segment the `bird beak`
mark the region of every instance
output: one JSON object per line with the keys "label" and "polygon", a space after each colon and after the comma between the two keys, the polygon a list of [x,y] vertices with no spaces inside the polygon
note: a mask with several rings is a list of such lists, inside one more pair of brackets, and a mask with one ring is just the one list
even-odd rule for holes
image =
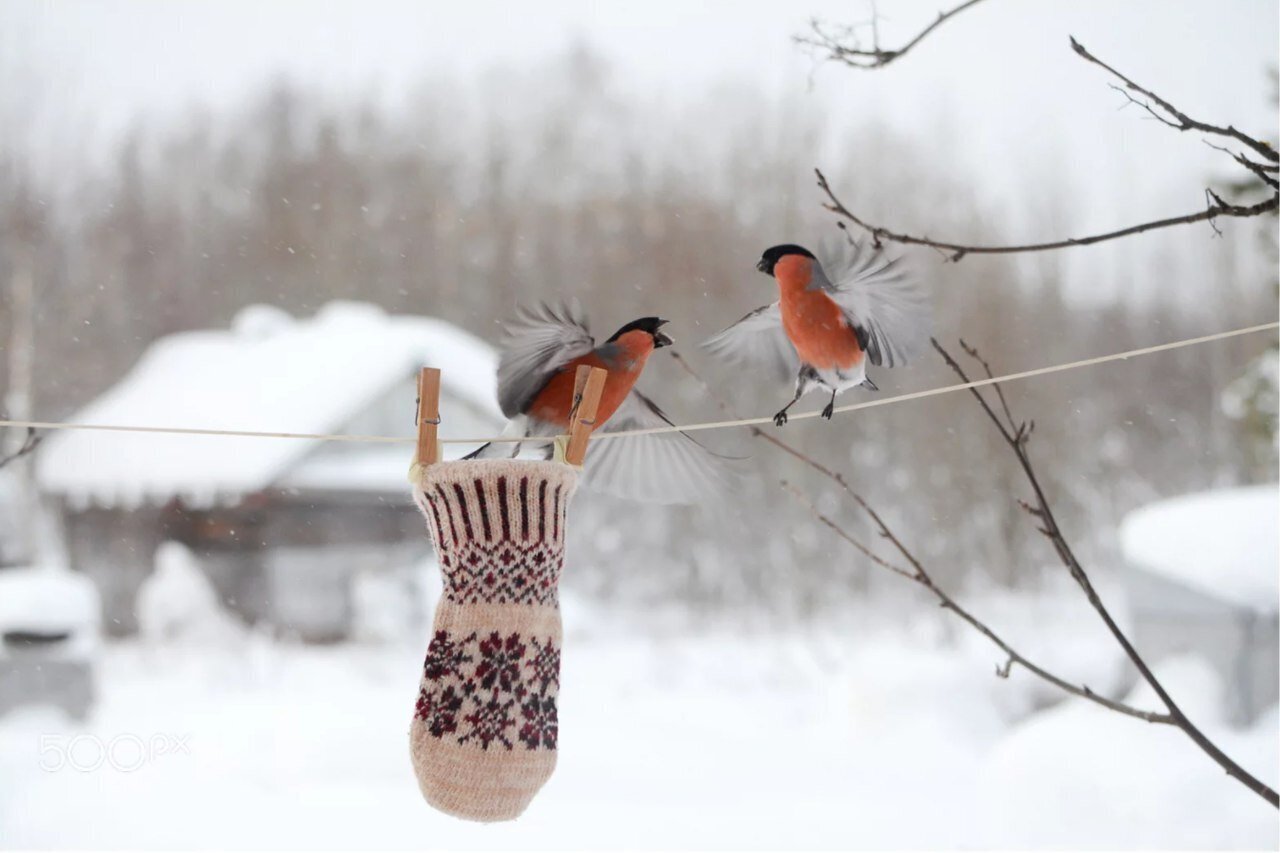
{"label": "bird beak", "polygon": [[[671,345],[674,343],[673,339],[663,332],[659,331],[655,331],[654,336],[654,348],[656,349]],[[668,321],[659,321],[663,325]]]}

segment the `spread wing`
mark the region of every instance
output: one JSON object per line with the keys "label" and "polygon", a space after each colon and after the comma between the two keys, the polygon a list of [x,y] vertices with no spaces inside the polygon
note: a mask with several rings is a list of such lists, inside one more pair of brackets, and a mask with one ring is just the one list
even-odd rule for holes
{"label": "spread wing", "polygon": [[650,503],[669,504],[709,503],[724,497],[741,475],[740,459],[720,455],[708,449],[682,431],[599,440],[608,432],[669,426],[673,423],[650,399],[633,389],[615,413],[590,442],[583,469],[583,484],[599,492]]}
{"label": "spread wing", "polygon": [[578,302],[553,304],[541,304],[533,308],[519,308],[515,319],[506,325],[506,333],[498,368],[498,397],[501,410],[509,419],[521,414],[554,373],[570,361],[593,350],[595,343],[587,328],[587,320]]}
{"label": "spread wing", "polygon": [[817,281],[842,308],[854,327],[871,363],[891,367],[908,363],[922,351],[931,333],[932,313],[928,291],[901,257],[890,257],[887,252],[867,244],[858,244],[842,237],[823,244],[820,250],[821,277]]}
{"label": "spread wing", "polygon": [[759,368],[767,372],[770,377],[783,381],[794,379],[800,367],[799,358],[782,325],[779,303],[775,302],[751,312],[735,323],[703,343],[702,347],[714,355],[738,366]]}

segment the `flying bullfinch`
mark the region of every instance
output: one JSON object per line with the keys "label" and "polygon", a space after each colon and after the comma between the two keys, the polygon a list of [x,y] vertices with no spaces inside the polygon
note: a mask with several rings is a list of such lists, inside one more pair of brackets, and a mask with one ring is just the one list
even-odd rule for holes
{"label": "flying bullfinch", "polygon": [[[510,421],[503,435],[509,437],[553,436],[568,433],[577,366],[585,364],[607,370],[593,430],[605,425],[612,431],[671,426],[672,422],[658,406],[634,388],[652,352],[673,343],[660,329],[667,321],[654,317],[639,318],[625,325],[599,347],[589,332],[587,321],[577,303],[519,309],[516,320],[509,324],[498,368],[498,396],[501,409]],[[596,491],[651,503],[686,504],[712,499],[736,477],[735,459],[714,453],[681,431],[590,442],[584,462],[583,483]],[[518,443],[490,444],[470,454],[468,458],[515,457],[521,448]]]}
{"label": "flying bullfinch", "polygon": [[831,392],[831,398],[821,415],[830,420],[838,392],[860,385],[871,390],[878,390],[866,373],[867,364],[890,367],[905,364],[918,353],[930,335],[931,313],[927,292],[898,258],[891,258],[882,250],[843,240],[837,245],[822,248],[822,261],[801,245],[780,244],[765,251],[755,268],[777,279],[780,300],[755,310],[702,345],[712,353],[737,365],[766,369],[780,380],[795,379],[795,397],[773,417],[777,427],[787,423],[787,410],[814,386]]}

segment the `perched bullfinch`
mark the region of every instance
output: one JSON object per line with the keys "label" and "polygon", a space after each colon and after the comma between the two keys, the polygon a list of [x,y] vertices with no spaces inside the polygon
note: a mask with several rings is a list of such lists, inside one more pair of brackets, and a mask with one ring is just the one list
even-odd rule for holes
{"label": "perched bullfinch", "polygon": [[[568,433],[577,367],[583,364],[607,370],[593,430],[606,426],[608,432],[673,425],[661,409],[634,387],[653,351],[673,343],[660,329],[667,321],[651,316],[629,322],[598,347],[589,332],[586,318],[576,304],[520,309],[516,320],[506,327],[507,336],[498,366],[498,393],[500,408],[510,420],[504,437],[553,436]],[[732,483],[738,460],[712,452],[681,431],[590,442],[583,468],[583,484],[600,492],[651,503],[684,504],[713,499]],[[515,457],[520,451],[519,443],[486,444],[467,458]]]}
{"label": "perched bullfinch", "polygon": [[787,410],[809,390],[817,386],[832,394],[821,415],[830,420],[838,392],[858,385],[878,391],[866,372],[867,364],[890,367],[902,365],[917,355],[930,334],[931,310],[926,290],[898,258],[891,258],[882,250],[843,240],[822,249],[822,261],[802,246],[791,244],[774,246],[765,251],[755,268],[777,279],[780,300],[755,310],[702,345],[712,353],[742,367],[763,368],[780,380],[795,379],[795,397],[773,417],[777,427],[787,423]]}

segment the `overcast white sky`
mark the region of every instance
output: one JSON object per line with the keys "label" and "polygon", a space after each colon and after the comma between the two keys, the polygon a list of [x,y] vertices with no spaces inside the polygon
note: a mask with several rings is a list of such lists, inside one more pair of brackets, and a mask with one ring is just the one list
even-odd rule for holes
{"label": "overcast white sky", "polygon": [[[1067,34],[1190,113],[1211,122],[1232,123],[1275,138],[1277,119],[1264,70],[1277,63],[1277,3],[1272,0],[989,0],[951,20],[902,61],[877,72],[852,72],[830,65],[819,68],[790,42],[812,16],[837,21],[865,21],[872,6],[863,0],[571,2],[219,2],[5,0],[0,6],[0,61],[32,81],[45,108],[73,118],[76,135],[117,131],[134,115],[159,116],[197,102],[225,108],[255,94],[272,77],[285,73],[334,94],[375,91],[391,102],[435,70],[465,79],[499,63],[516,66],[560,53],[574,41],[585,41],[610,60],[623,84],[641,97],[683,99],[726,80],[757,86],[764,98],[786,97],[829,116],[833,131],[877,118],[924,141],[924,150],[947,151],[997,196],[1027,204],[1026,187],[1051,170],[1074,185],[1073,234],[1119,225],[1126,217],[1187,212],[1202,204],[1200,185],[1183,185],[1178,177],[1222,173],[1222,158],[1191,136],[1166,129],[1123,103],[1103,72],[1069,51]],[[879,0],[883,43],[898,44],[955,0]]]}

